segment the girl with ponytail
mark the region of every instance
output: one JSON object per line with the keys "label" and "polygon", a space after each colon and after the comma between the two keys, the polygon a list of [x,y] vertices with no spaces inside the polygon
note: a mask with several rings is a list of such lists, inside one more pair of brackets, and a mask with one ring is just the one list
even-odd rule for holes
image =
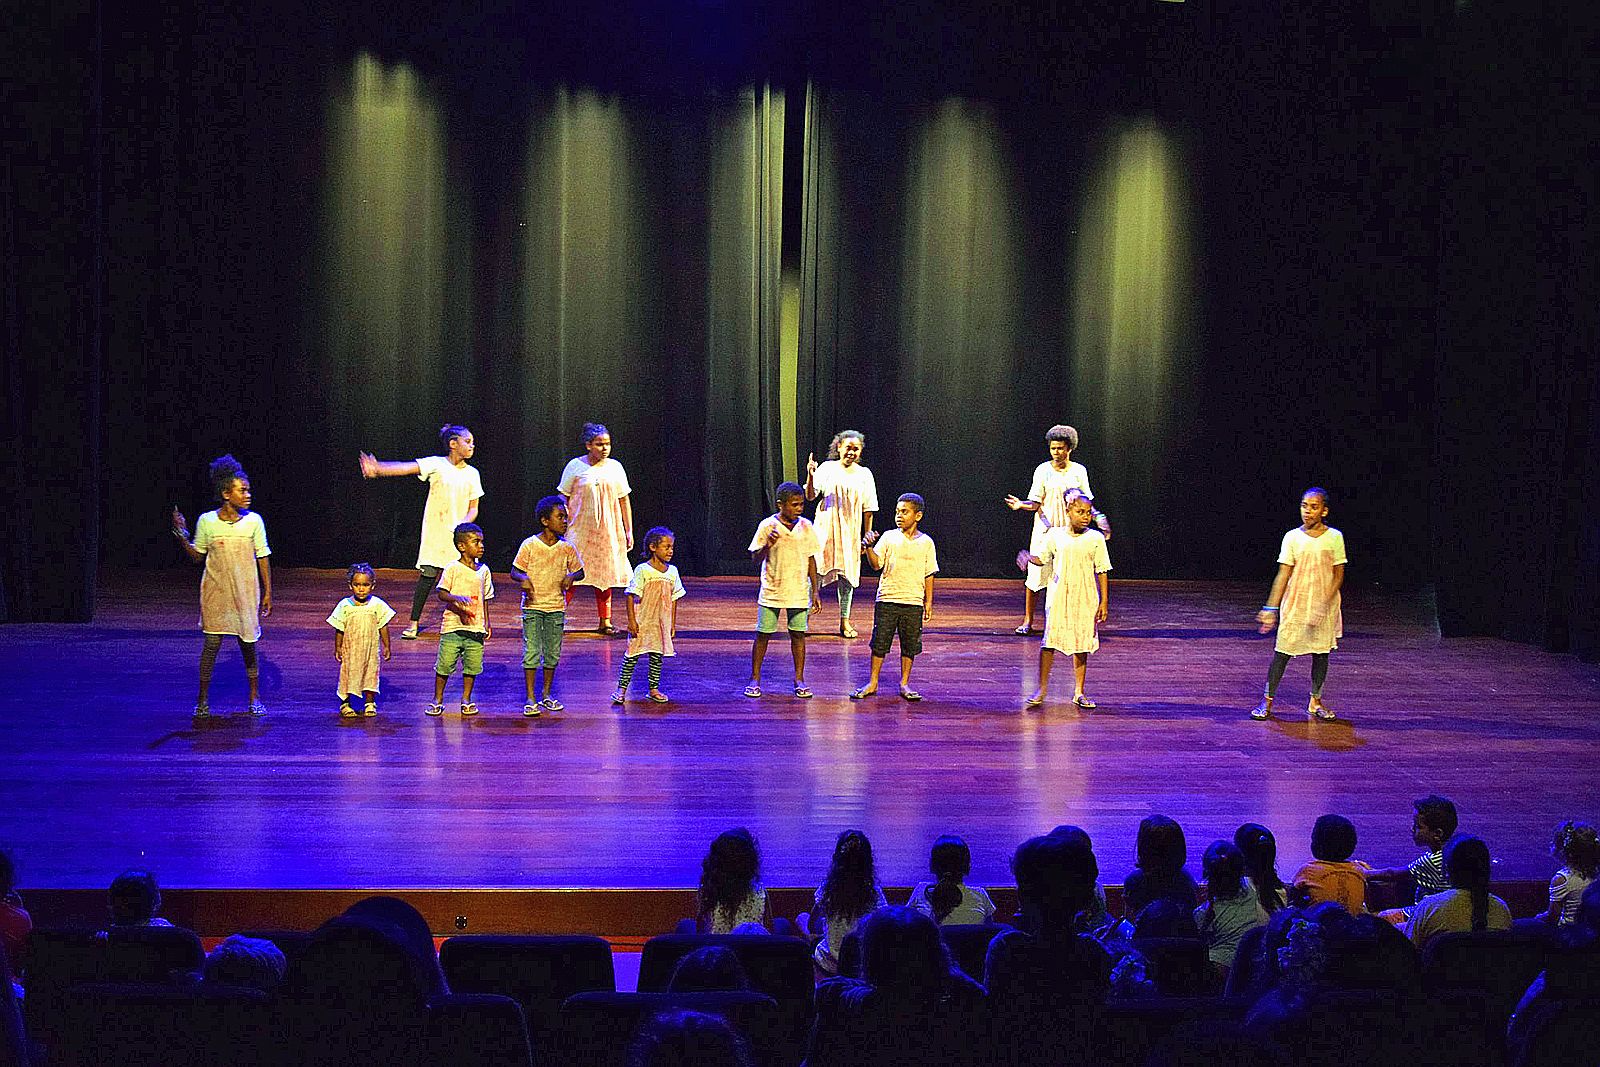
{"label": "girl with ponytail", "polygon": [[1492,864],[1489,848],[1480,838],[1458,833],[1445,845],[1444,864],[1451,889],[1425,898],[1416,905],[1406,930],[1408,936],[1420,949],[1434,936],[1443,933],[1510,929],[1512,924],[1509,910],[1504,901],[1489,892]]}
{"label": "girl with ponytail", "polygon": [[965,880],[971,869],[971,856],[967,843],[960,836],[946,835],[937,839],[932,847],[930,859],[930,870],[936,881],[919,883],[914,889],[908,902],[910,907],[929,916],[940,925],[967,925],[988,923],[994,915],[995,906],[984,888],[965,885]]}

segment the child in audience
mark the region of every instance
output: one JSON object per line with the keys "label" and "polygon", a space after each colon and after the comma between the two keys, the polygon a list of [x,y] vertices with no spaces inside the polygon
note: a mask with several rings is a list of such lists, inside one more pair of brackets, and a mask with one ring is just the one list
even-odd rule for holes
{"label": "child in audience", "polygon": [[1594,826],[1568,820],[1555,830],[1551,853],[1563,864],[1550,882],[1548,908],[1538,918],[1553,925],[1570,926],[1577,921],[1585,891],[1595,882],[1600,862],[1600,839]]}
{"label": "child in audience", "polygon": [[[379,657],[389,661],[391,653],[388,625],[396,613],[381,599],[373,595],[375,572],[367,562],[351,564],[347,572],[347,582],[352,594],[339,602],[326,621],[334,630],[334,654],[340,668],[336,692],[340,700],[339,714],[343,718],[376,717],[379,686]],[[361,695],[363,705],[358,713],[351,704],[350,697]]]}
{"label": "child in audience", "polygon": [[1504,901],[1489,892],[1492,868],[1489,849],[1481,839],[1458,833],[1445,845],[1444,866],[1451,888],[1441,893],[1427,897],[1416,905],[1406,927],[1406,935],[1420,949],[1433,937],[1442,933],[1510,929],[1512,924],[1510,913]]}
{"label": "child in audience", "polygon": [[703,861],[701,878],[697,896],[697,932],[715,934],[763,932],[769,917],[766,892],[759,882],[759,852],[756,840],[748,829],[741,827],[720,833],[713,841]]}
{"label": "child in audience", "polygon": [[[1374,869],[1368,875],[1368,881],[1394,881],[1409,875],[1414,883],[1412,905],[1449,888],[1443,865],[1443,846],[1456,832],[1458,821],[1457,812],[1453,803],[1444,797],[1434,794],[1414,801],[1415,812],[1412,829],[1414,843],[1425,851],[1404,868]],[[1379,916],[1397,926],[1403,926],[1410,918],[1411,906],[1380,911]]]}
{"label": "child in audience", "polygon": [[940,925],[961,925],[984,924],[990,922],[996,909],[985,889],[964,884],[971,869],[971,855],[967,843],[959,836],[947,835],[937,839],[932,847],[930,858],[930,870],[937,881],[917,883],[910,896],[908,906],[929,916]]}
{"label": "child in audience", "polygon": [[921,695],[910,687],[910,678],[914,658],[921,652],[923,625],[933,619],[934,575],[939,571],[933,538],[918,529],[926,508],[923,498],[913,492],[900,495],[895,511],[896,530],[889,531],[872,543],[863,540],[862,549],[871,565],[881,570],[876,599],[869,682],[851,693],[852,699],[862,699],[877,692],[884,660],[898,634],[901,654],[900,696],[908,702],[921,701]]}
{"label": "child in audience", "polygon": [[724,945],[706,945],[683,956],[674,968],[668,983],[668,993],[686,993],[732,991],[748,991],[751,987],[748,975],[735,952]]}
{"label": "child in audience", "polygon": [[1284,535],[1278,560],[1279,568],[1267,599],[1256,618],[1264,635],[1277,627],[1278,635],[1263,698],[1250,714],[1254,720],[1269,719],[1276,692],[1290,658],[1305,654],[1312,655],[1312,687],[1307,712],[1318,720],[1333,721],[1337,715],[1321,701],[1330,655],[1342,635],[1341,590],[1347,558],[1342,532],[1325,525],[1329,507],[1327,490],[1314,486],[1303,493],[1300,503],[1302,525]]}
{"label": "child in audience", "polygon": [[161,894],[154,875],[145,870],[127,870],[116,877],[109,887],[109,901],[110,923],[112,928],[136,927],[170,927],[171,923],[157,914],[161,908]]}
{"label": "child in audience", "polygon": [[1254,886],[1257,898],[1263,910],[1270,916],[1288,905],[1287,889],[1282,882],[1276,869],[1276,839],[1266,827],[1255,823],[1245,823],[1237,829],[1234,836],[1234,843],[1243,857],[1247,876]]}
{"label": "child in audience", "polygon": [[465,717],[478,715],[478,707],[471,699],[476,678],[482,672],[484,647],[492,632],[486,604],[495,596],[490,569],[481,562],[484,551],[483,530],[473,523],[462,523],[455,528],[453,538],[460,557],[439,575],[437,596],[444,606],[436,668],[433,703],[426,708],[426,715],[437,717],[443,714],[443,696],[446,682],[459,661],[462,665],[463,687],[460,714]]}
{"label": "child in audience", "polygon": [[439,438],[446,454],[405,461],[383,461],[366,452],[358,454],[358,466],[364,478],[415,476],[430,486],[424,508],[417,563],[418,575],[409,623],[400,636],[408,641],[417,638],[427,600],[436,589],[440,575],[454,560],[453,531],[460,523],[475,523],[484,491],[478,470],[467,462],[475,455],[475,438],[465,426],[449,424],[440,427]]}
{"label": "child in audience", "polygon": [[869,840],[860,830],[849,829],[839,835],[826,878],[815,894],[813,912],[798,917],[802,932],[819,938],[812,958],[820,978],[836,976],[839,971],[838,953],[845,937],[854,930],[864,916],[887,903],[876,878],[872,850]]}
{"label": "child in audience", "polygon": [[820,547],[813,524],[802,516],[805,500],[804,489],[794,482],[782,482],[775,491],[777,511],[760,522],[749,547],[752,559],[760,565],[757,626],[752,648],[752,673],[743,695],[753,698],[761,697],[760,674],[770,638],[777,631],[780,612],[786,615],[794,666],[794,696],[808,699],[814,694],[804,681],[806,652],[805,643],[809,612],[820,607],[820,585],[816,557]]}
{"label": "child in audience", "polygon": [[205,958],[202,975],[204,981],[225,986],[254,989],[269,995],[275,994],[283,982],[286,972],[286,960],[282,951],[272,941],[233,934],[217,944]]}
{"label": "child in audience", "polygon": [[222,505],[199,516],[192,543],[185,517],[174,507],[171,528],[190,560],[205,566],[200,589],[200,623],[203,634],[198,696],[193,716],[197,719],[209,718],[209,690],[216,659],[224,635],[236,636],[245,666],[249,692],[248,713],[259,717],[266,709],[260,700],[257,646],[261,633],[261,618],[271,615],[272,597],[268,542],[262,517],[251,509],[252,495],[248,476],[232,455],[224,455],[211,462],[208,472]]}
{"label": "child in audience", "polygon": [[673,640],[675,636],[677,603],[686,593],[677,569],[671,563],[675,549],[675,536],[669,528],[658,526],[650,529],[645,536],[646,560],[635,569],[626,589],[630,638],[612,703],[623,705],[639,656],[648,656],[648,699],[656,703],[666,703],[669,699],[660,689],[663,657],[675,655]]}
{"label": "child in audience", "polygon": [[1208,901],[1194,910],[1194,919],[1220,983],[1231,969],[1241,936],[1249,930],[1266,923],[1270,917],[1257,896],[1256,889],[1246,875],[1244,856],[1236,846],[1226,840],[1217,840],[1207,848],[1202,860]]}
{"label": "child in audience", "polygon": [[1108,573],[1111,567],[1103,534],[1088,529],[1093,514],[1092,501],[1085,495],[1073,492],[1066,506],[1067,526],[1049,528],[1038,550],[1026,550],[1017,556],[1018,567],[1037,566],[1048,574],[1045,632],[1039,655],[1039,685],[1025,703],[1029,708],[1043,705],[1056,651],[1073,656],[1075,686],[1073,704],[1088,711],[1097,705],[1085,695],[1085,679],[1088,656],[1099,648],[1097,628],[1108,616]]}
{"label": "child in audience", "polygon": [[1327,901],[1336,902],[1353,915],[1365,913],[1365,883],[1370,868],[1363,862],[1350,860],[1357,846],[1357,832],[1351,820],[1336,814],[1324,814],[1316,820],[1312,833],[1311,848],[1314,859],[1299,870],[1291,879],[1296,891],[1306,905]]}
{"label": "child in audience", "polygon": [[1157,813],[1140,821],[1136,841],[1136,868],[1124,879],[1124,917],[1131,921],[1149,904],[1158,899],[1169,899],[1186,913],[1191,912],[1198,904],[1198,887],[1186,868],[1186,841],[1181,827],[1174,819]]}
{"label": "child in audience", "polygon": [[14,974],[20,965],[22,954],[32,929],[32,920],[16,890],[16,870],[12,856],[6,850],[0,850],[0,949],[4,952]]}
{"label": "child in audience", "polygon": [[[536,518],[541,531],[521,542],[509,574],[522,590],[523,663],[526,693],[524,716],[537,717],[543,711],[560,712],[565,707],[553,694],[553,683],[563,644],[566,598],[576,582],[584,576],[583,565],[575,548],[566,538],[569,512],[561,496],[544,496],[536,506]],[[538,673],[543,670],[542,696],[538,687]]]}

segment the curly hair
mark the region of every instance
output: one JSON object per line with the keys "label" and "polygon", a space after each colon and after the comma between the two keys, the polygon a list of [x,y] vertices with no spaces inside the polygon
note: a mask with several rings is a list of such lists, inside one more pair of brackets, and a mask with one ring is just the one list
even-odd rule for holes
{"label": "curly hair", "polygon": [[720,833],[712,842],[703,860],[701,878],[697,898],[697,910],[703,919],[718,913],[726,920],[730,918],[751,894],[759,873],[759,848],[753,835],[747,828],[739,827]]}
{"label": "curly hair", "polygon": [[364,575],[375,582],[376,578],[374,570],[370,563],[364,562],[358,562],[350,565],[347,571],[347,583],[351,581],[358,575]]}
{"label": "curly hair", "polygon": [[818,909],[829,918],[859,918],[872,910],[877,900],[877,882],[871,845],[865,834],[858,830],[848,828],[839,835],[827,875],[818,893]]}
{"label": "curly hair", "polygon": [[1079,435],[1076,429],[1064,424],[1057,424],[1047,431],[1045,439],[1047,444],[1053,441],[1060,441],[1065,442],[1069,451],[1077,450],[1079,440]]}
{"label": "curly hair", "polygon": [[839,460],[841,444],[846,440],[853,439],[859,442],[864,451],[865,440],[863,432],[851,429],[846,429],[835,434],[830,442],[826,458],[830,460]]}
{"label": "curly hair", "polygon": [[209,478],[219,498],[232,487],[235,481],[248,481],[249,477],[238,460],[230,454],[225,454],[211,461],[208,468]]}
{"label": "curly hair", "polygon": [[1600,868],[1600,836],[1593,825],[1569,820],[1562,823],[1555,832],[1551,852],[1584,878],[1594,880]]}

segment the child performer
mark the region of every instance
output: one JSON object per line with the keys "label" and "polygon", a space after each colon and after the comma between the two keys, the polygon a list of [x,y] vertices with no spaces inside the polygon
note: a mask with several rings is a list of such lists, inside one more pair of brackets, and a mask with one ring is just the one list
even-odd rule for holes
{"label": "child performer", "polygon": [[461,523],[453,531],[454,544],[460,556],[440,574],[437,589],[438,598],[445,606],[440,633],[433,701],[424,711],[428,716],[442,716],[444,688],[458,661],[462,663],[463,687],[460,714],[466,718],[479,713],[472,697],[475,679],[482,671],[484,646],[492,633],[486,603],[495,596],[490,569],[481,562],[484,551],[483,530],[473,523]]}
{"label": "child performer", "polygon": [[[1075,490],[1092,499],[1086,467],[1070,459],[1080,440],[1077,432],[1072,426],[1056,425],[1048,430],[1045,438],[1050,458],[1036,467],[1027,500],[1008,495],[1004,500],[1009,509],[1034,512],[1034,518],[1029,553],[1036,556],[1041,552],[1045,533],[1052,527],[1065,527],[1068,494]],[[1033,623],[1038,593],[1045,590],[1048,574],[1042,569],[1031,564],[1026,568],[1024,610],[1024,619],[1014,632],[1020,635],[1034,634]],[[1104,514],[1094,511],[1095,524],[1107,540],[1111,534],[1110,525]]]}
{"label": "child performer", "polygon": [[598,633],[610,637],[618,632],[611,622],[611,591],[628,583],[630,574],[628,554],[633,548],[631,487],[622,464],[611,458],[612,438],[604,424],[586,423],[580,436],[587,453],[568,462],[557,487],[569,507],[573,542],[585,564],[585,574],[578,584],[593,588],[598,617]]}
{"label": "child performer", "polygon": [[388,626],[395,614],[388,604],[374,595],[375,572],[367,562],[352,564],[347,573],[347,580],[352,595],[340,601],[326,621],[334,628],[334,655],[340,666],[337,693],[340,699],[339,715],[343,718],[354,718],[359,714],[350,704],[350,696],[362,695],[363,703],[359,716],[372,717],[377,715],[377,695],[379,691],[379,654],[386,661],[392,656]]}
{"label": "child performer", "polygon": [[424,609],[441,573],[457,558],[453,544],[453,532],[459,523],[475,523],[483,491],[479,472],[467,462],[476,453],[473,434],[464,426],[449,424],[440,428],[439,435],[446,454],[407,461],[382,461],[367,453],[359,453],[359,467],[364,478],[415,475],[429,485],[422,523],[417,566],[419,575],[414,592],[409,624],[401,634],[402,639],[417,639]]}
{"label": "child performer", "polygon": [[809,611],[821,606],[817,559],[820,544],[813,525],[801,515],[806,500],[801,485],[786,481],[776,488],[777,512],[761,521],[748,548],[753,559],[760,564],[760,584],[757,626],[752,651],[752,673],[743,695],[753,698],[761,697],[760,673],[771,635],[776,632],[780,612],[786,613],[794,666],[794,696],[807,699],[814,695],[804,680],[806,631]]}
{"label": "child performer", "polygon": [[1278,634],[1263,700],[1250,712],[1254,720],[1266,720],[1270,716],[1276,692],[1290,657],[1312,654],[1312,687],[1307,713],[1321,721],[1334,721],[1337,715],[1321,701],[1330,655],[1342,634],[1341,589],[1347,557],[1342,532],[1325,525],[1329,509],[1327,490],[1314,486],[1303,493],[1300,503],[1302,525],[1284,535],[1278,560],[1279,568],[1266,601],[1256,617],[1263,635],[1277,626]]}
{"label": "child performer", "polygon": [[823,585],[836,582],[840,616],[839,635],[850,640],[859,636],[850,621],[853,596],[860,580],[860,542],[865,538],[870,544],[877,536],[871,525],[879,507],[875,480],[870,470],[859,463],[864,449],[864,437],[859,431],[845,430],[833,436],[826,461],[818,466],[812,453],[807,459],[806,500],[821,498],[815,513],[815,526],[821,549],[817,565]]}
{"label": "child performer", "polygon": [[210,463],[209,474],[222,506],[199,517],[192,542],[184,515],[174,506],[171,527],[191,561],[205,565],[200,588],[201,627],[203,634],[197,702],[193,714],[197,720],[209,717],[208,693],[218,651],[225,634],[237,637],[248,680],[248,713],[258,716],[267,711],[259,698],[259,670],[256,646],[261,634],[260,617],[270,616],[272,603],[269,550],[263,519],[249,508],[252,500],[248,476],[232,455],[224,455]]}
{"label": "child performer", "polygon": [[[561,654],[567,593],[585,573],[577,551],[565,538],[568,527],[568,510],[561,496],[544,496],[536,506],[536,518],[542,529],[521,544],[510,569],[510,576],[522,589],[523,662],[526,691],[525,716],[536,717],[544,710],[557,713],[565,708],[552,694],[553,681]],[[544,671],[542,697],[536,697],[538,669]]]}
{"label": "child performer", "polygon": [[923,498],[911,492],[899,496],[895,511],[896,530],[887,532],[872,545],[863,541],[862,549],[871,565],[881,570],[875,607],[869,682],[851,693],[851,699],[862,699],[877,692],[882,665],[897,634],[900,642],[900,696],[909,702],[921,701],[921,695],[909,686],[914,657],[921,653],[923,624],[933,618],[934,576],[938,570],[934,540],[918,528],[926,507]]}
{"label": "child performer", "polygon": [[634,571],[625,591],[627,595],[629,641],[617,687],[612,696],[612,704],[623,704],[639,657],[648,655],[649,700],[665,704],[669,699],[660,689],[663,657],[675,655],[673,644],[676,628],[677,601],[687,594],[677,570],[672,564],[676,538],[669,528],[658,526],[650,529],[645,537],[647,558]]}
{"label": "child performer", "polygon": [[1018,567],[1036,566],[1048,576],[1045,631],[1039,653],[1039,688],[1025,701],[1028,707],[1039,707],[1045,700],[1055,652],[1073,655],[1075,690],[1072,703],[1084,710],[1094,709],[1097,705],[1084,694],[1088,656],[1099,648],[1097,626],[1108,617],[1108,581],[1106,575],[1112,569],[1103,533],[1088,528],[1094,514],[1091,498],[1073,491],[1066,509],[1067,526],[1050,526],[1037,554],[1026,551],[1018,554]]}

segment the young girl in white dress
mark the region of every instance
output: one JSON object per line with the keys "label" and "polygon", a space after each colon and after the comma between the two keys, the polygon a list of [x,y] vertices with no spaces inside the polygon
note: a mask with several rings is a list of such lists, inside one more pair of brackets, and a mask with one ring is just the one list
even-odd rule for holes
{"label": "young girl in white dress", "polygon": [[224,455],[210,463],[209,474],[222,506],[200,516],[191,542],[187,521],[175,506],[172,516],[172,529],[191,561],[205,566],[200,588],[200,624],[204,637],[200,662],[198,696],[193,714],[196,719],[209,718],[209,688],[223,636],[236,636],[245,666],[249,692],[248,713],[259,716],[266,712],[259,695],[259,669],[256,645],[261,635],[260,619],[271,614],[272,600],[268,546],[263,519],[250,509],[252,498],[248,476],[232,455]]}
{"label": "young girl in white dress", "polygon": [[1049,526],[1039,552],[1024,551],[1017,556],[1018,567],[1037,566],[1047,575],[1045,631],[1039,652],[1039,687],[1025,702],[1030,708],[1043,705],[1056,651],[1073,655],[1075,688],[1073,704],[1087,711],[1097,706],[1084,692],[1088,656],[1099,648],[1097,626],[1108,618],[1108,572],[1112,570],[1104,536],[1100,531],[1088,529],[1094,514],[1092,499],[1081,493],[1071,493],[1066,508],[1066,526]]}
{"label": "young girl in white dress", "polygon": [[[1008,508],[1033,512],[1034,516],[1029,553],[1036,556],[1041,552],[1046,532],[1052,527],[1067,526],[1066,510],[1068,495],[1076,492],[1093,499],[1086,468],[1080,463],[1071,461],[1071,456],[1078,446],[1079,436],[1073,426],[1055,425],[1048,430],[1045,438],[1050,458],[1036,467],[1027,499],[1009,495],[1004,499]],[[1034,633],[1033,620],[1039,593],[1045,590],[1048,576],[1043,569],[1029,564],[1025,577],[1024,618],[1015,631],[1019,636]],[[1110,539],[1110,522],[1097,509],[1092,517],[1104,537]]]}
{"label": "young girl in white dress", "polygon": [[631,487],[622,464],[611,458],[612,438],[604,424],[585,423],[581,437],[587,453],[568,462],[556,490],[566,499],[569,515],[569,537],[584,563],[584,577],[576,584],[593,588],[598,616],[598,633],[609,636],[616,634],[611,609],[613,589],[625,586],[630,580],[628,553],[633,549]]}
{"label": "young girl in white dress", "polygon": [[669,699],[660,689],[663,657],[675,655],[673,641],[675,635],[677,603],[686,593],[676,568],[672,564],[675,536],[669,528],[657,526],[646,533],[646,560],[635,569],[627,586],[629,641],[617,687],[612,696],[613,704],[624,704],[639,656],[648,656],[649,700],[665,704]]}
{"label": "young girl in white dress", "polygon": [[1301,526],[1285,534],[1278,559],[1279,567],[1267,599],[1257,616],[1261,634],[1277,629],[1277,640],[1262,701],[1250,712],[1253,720],[1269,719],[1275,695],[1290,658],[1309,653],[1312,657],[1312,688],[1307,713],[1320,721],[1334,721],[1337,715],[1321,701],[1331,653],[1342,635],[1341,589],[1347,557],[1342,533],[1326,524],[1329,507],[1327,490],[1315,486],[1304,491],[1300,500]]}
{"label": "young girl in white dress", "polygon": [[872,528],[874,515],[879,509],[874,476],[860,461],[864,450],[864,437],[859,431],[845,430],[833,436],[825,463],[817,464],[813,454],[807,458],[806,500],[819,499],[813,522],[821,548],[817,556],[819,578],[823,586],[836,582],[840,617],[839,634],[850,640],[858,636],[850,621],[853,595],[860,582],[862,543],[872,544],[878,535]]}
{"label": "young girl in white dress", "polygon": [[417,566],[419,576],[414,592],[409,624],[400,637],[415,640],[420,628],[422,615],[435,590],[440,573],[458,558],[453,532],[458,524],[476,522],[483,490],[479,472],[467,462],[475,455],[475,439],[465,426],[446,424],[438,433],[446,454],[407,461],[382,461],[367,453],[360,453],[357,461],[364,479],[414,475],[430,485],[423,516]]}
{"label": "young girl in white dress", "polygon": [[[377,697],[379,690],[379,659],[388,660],[392,656],[388,625],[395,613],[382,599],[374,595],[375,573],[370,564],[363,562],[351,565],[347,572],[347,581],[352,594],[338,603],[326,621],[334,630],[334,655],[340,666],[337,691],[340,702],[339,713],[342,718],[373,717],[377,715]],[[362,698],[362,706],[359,711],[352,706],[350,698],[358,695]]]}

